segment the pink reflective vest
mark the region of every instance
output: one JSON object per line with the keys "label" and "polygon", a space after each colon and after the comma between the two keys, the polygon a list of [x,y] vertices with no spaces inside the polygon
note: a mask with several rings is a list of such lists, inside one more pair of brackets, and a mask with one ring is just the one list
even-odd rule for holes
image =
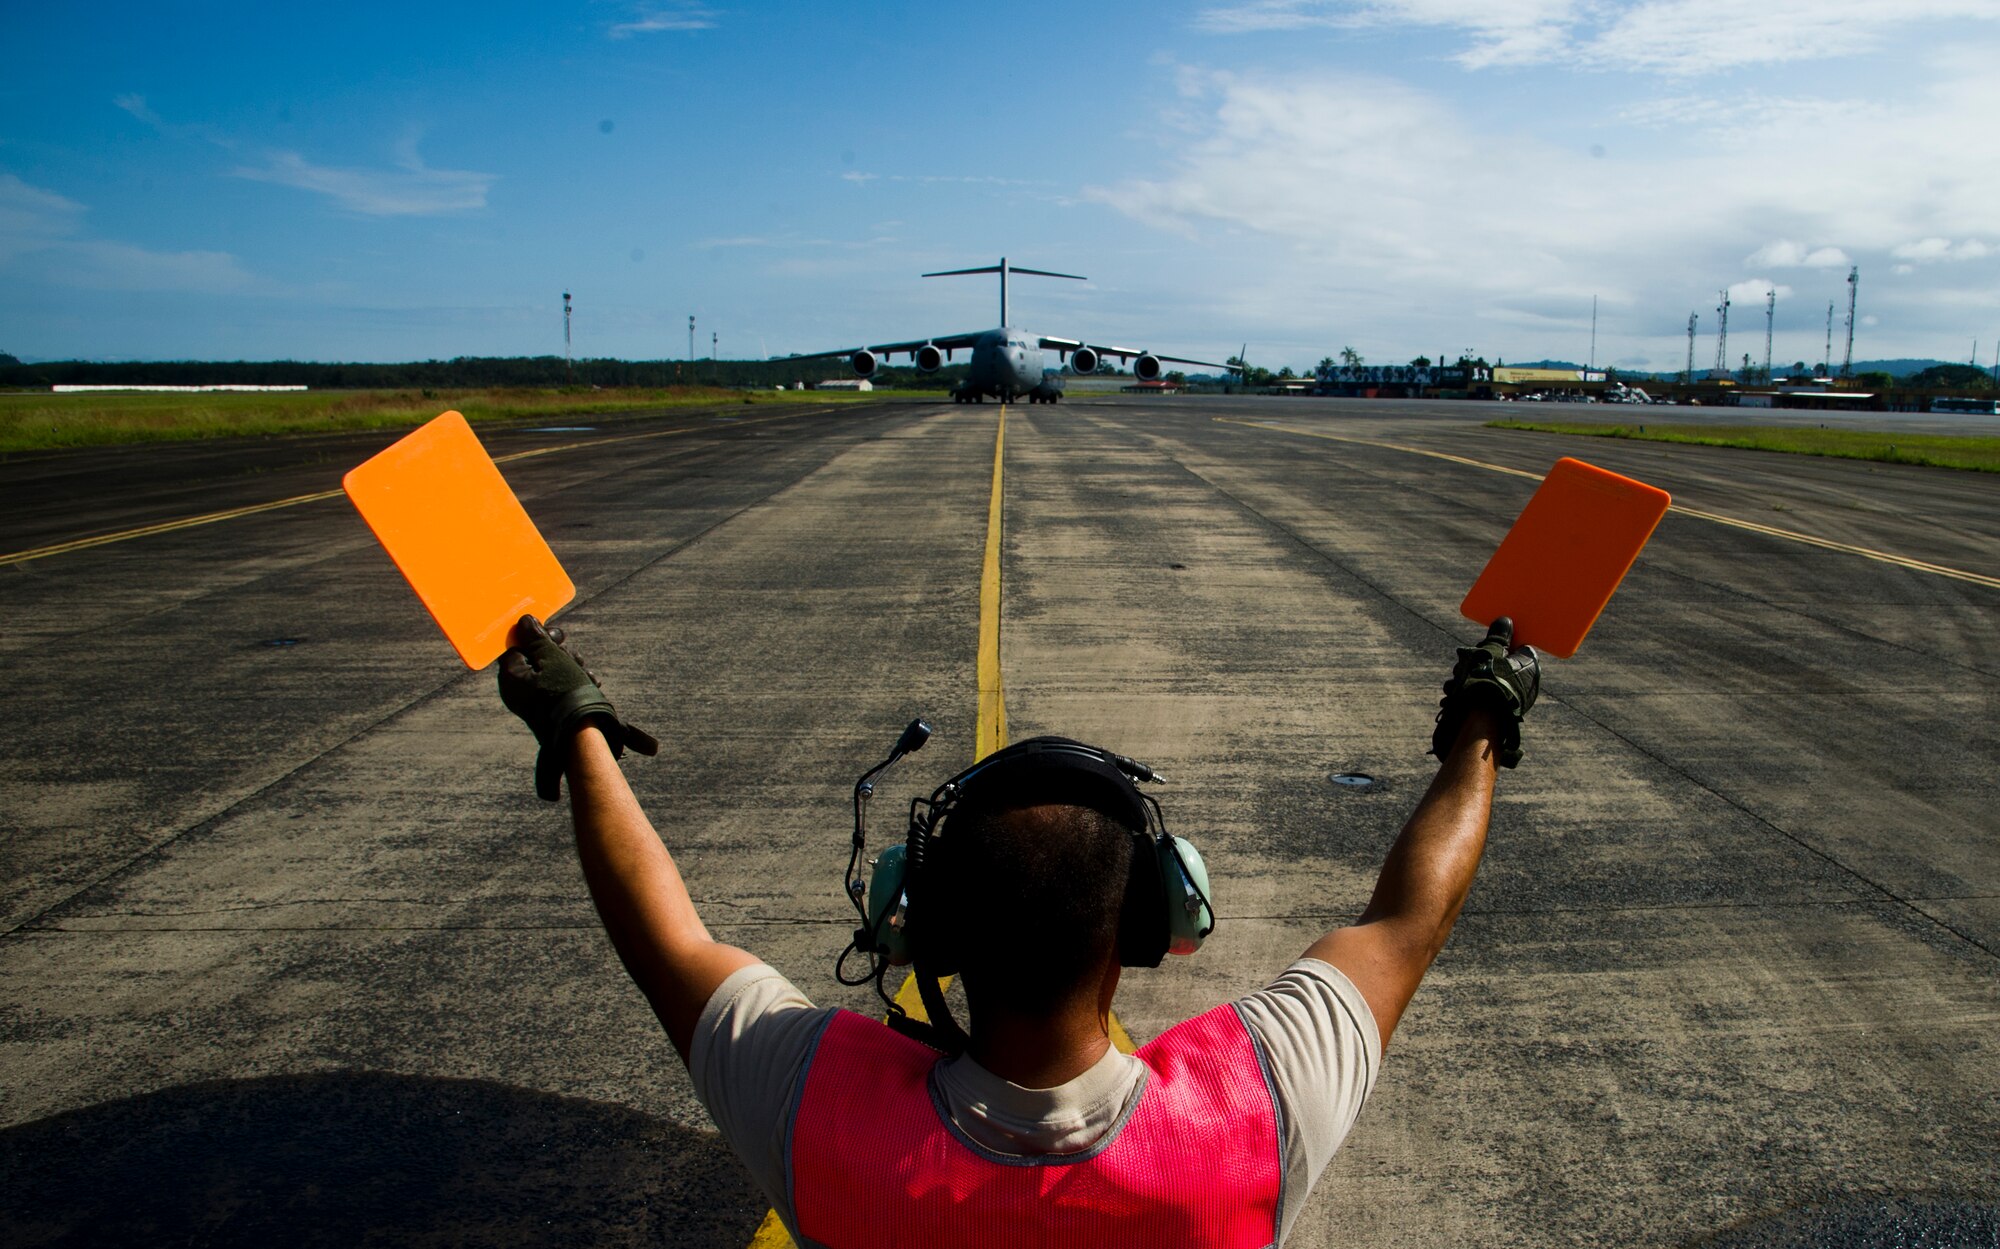
{"label": "pink reflective vest", "polygon": [[1136,1052],[1149,1069],[1137,1106],[1097,1144],[1076,1154],[1014,1159],[972,1146],[948,1124],[932,1098],[928,1078],[938,1054],[874,1021],[842,1010],[832,1017],[814,1053],[791,1129],[789,1174],[796,1228],[804,1244],[839,1249],[1112,1249],[1116,1246],[1259,1248],[1275,1244],[1282,1175],[1280,1124],[1272,1087],[1249,1032],[1233,1007],[1226,1004],[1180,1024]]}

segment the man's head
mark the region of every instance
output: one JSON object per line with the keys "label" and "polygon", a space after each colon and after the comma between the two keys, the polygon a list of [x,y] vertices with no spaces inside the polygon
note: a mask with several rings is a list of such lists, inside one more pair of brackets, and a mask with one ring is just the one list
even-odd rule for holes
{"label": "man's head", "polygon": [[1108,968],[1117,964],[1121,911],[1132,869],[1135,829],[1099,808],[1110,805],[1095,787],[1055,774],[978,804],[960,806],[944,822],[931,869],[928,924],[953,953],[970,995],[1022,1015],[1047,1015],[1082,989],[1094,993]]}

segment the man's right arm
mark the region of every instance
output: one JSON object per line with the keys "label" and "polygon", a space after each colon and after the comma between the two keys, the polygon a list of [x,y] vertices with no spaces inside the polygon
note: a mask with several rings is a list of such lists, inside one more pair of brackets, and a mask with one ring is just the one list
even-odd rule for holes
{"label": "man's right arm", "polygon": [[1304,954],[1339,968],[1363,995],[1373,1013],[1384,1048],[1423,977],[1449,935],[1470,888],[1484,848],[1497,771],[1498,721],[1493,712],[1482,708],[1468,714],[1436,777],[1389,852],[1369,904],[1355,924],[1320,937]]}
{"label": "man's right arm", "polygon": [[1353,926],[1325,935],[1305,953],[1339,968],[1363,995],[1374,1015],[1384,1048],[1425,973],[1445,943],[1468,894],[1485,845],[1498,767],[1512,768],[1521,758],[1519,725],[1539,693],[1539,660],[1533,646],[1513,647],[1513,622],[1504,616],[1494,621],[1477,647],[1460,648],[1451,678],[1446,682],[1431,746],[1442,766],[1388,854],[1368,906]]}

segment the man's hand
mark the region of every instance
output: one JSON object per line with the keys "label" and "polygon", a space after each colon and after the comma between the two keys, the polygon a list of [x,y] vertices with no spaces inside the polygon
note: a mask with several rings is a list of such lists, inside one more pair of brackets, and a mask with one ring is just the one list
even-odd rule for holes
{"label": "man's hand", "polygon": [[621,757],[626,746],[648,756],[656,755],[659,743],[652,736],[621,721],[592,674],[569,645],[561,629],[547,629],[533,615],[524,615],[515,627],[511,640],[516,644],[501,657],[498,676],[499,691],[504,704],[532,729],[540,746],[536,767],[536,790],[544,800],[557,800],[571,736],[587,722],[598,726],[615,758]]}
{"label": "man's hand", "polygon": [[1499,765],[1511,769],[1522,759],[1519,725],[1536,700],[1539,687],[1539,656],[1532,646],[1512,647],[1513,623],[1509,617],[1499,617],[1489,627],[1487,635],[1476,647],[1460,648],[1451,677],[1445,682],[1430,752],[1441,760],[1448,756],[1470,711],[1480,707],[1493,711],[1500,729],[1496,758]]}

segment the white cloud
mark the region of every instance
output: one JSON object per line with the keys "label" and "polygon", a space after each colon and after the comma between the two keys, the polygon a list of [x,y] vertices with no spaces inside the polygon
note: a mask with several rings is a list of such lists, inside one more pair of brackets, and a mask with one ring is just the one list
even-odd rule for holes
{"label": "white cloud", "polygon": [[1826,246],[1810,249],[1789,239],[1779,239],[1765,245],[1744,259],[1746,267],[1793,268],[1834,268],[1848,266],[1851,262],[1849,255],[1838,247]]}
{"label": "white cloud", "polygon": [[[1588,334],[1590,297],[1602,295],[1606,335],[1645,332],[1661,360],[1691,307],[1710,328],[1715,291],[1748,268],[1772,275],[1737,296],[1759,303],[1780,271],[1780,334],[1787,303],[1845,302],[1845,266],[1888,266],[1891,250],[1907,242],[1971,259],[2000,199],[2000,164],[1966,160],[2000,106],[2000,80],[1976,60],[1941,55],[1912,70],[1925,83],[1881,104],[1849,111],[1838,160],[1774,160],[1772,153],[1817,152],[1829,141],[1808,109],[1727,121],[1738,142],[1724,145],[1696,127],[1665,148],[1636,146],[1596,160],[1577,147],[1487,127],[1470,109],[1394,80],[1347,75],[1178,73],[1187,95],[1172,106],[1160,169],[1152,176],[1085,188],[1084,197],[1193,243],[1187,254],[1270,252],[1270,261],[1215,314],[1253,328],[1366,322],[1402,349],[1405,334],[1422,342],[1444,324],[1481,323],[1540,352],[1555,332]],[[1863,287],[1863,300],[1910,299],[1947,289],[1934,280],[1919,292],[1909,283]],[[1912,334],[1922,315],[1900,310],[1889,323]]]}
{"label": "white cloud", "polygon": [[0,173],[0,264],[20,259],[33,265],[63,285],[117,291],[243,292],[268,288],[269,283],[246,270],[232,254],[212,251],[157,251],[122,242],[87,237],[83,228],[84,206],[61,195],[29,185],[15,175]]}
{"label": "white cloud", "polygon": [[608,33],[613,38],[625,38],[631,35],[669,31],[692,31],[715,28],[717,13],[696,3],[668,7],[644,9],[632,20],[612,25]]}
{"label": "white cloud", "polygon": [[294,151],[272,152],[261,167],[238,167],[233,175],[325,194],[347,209],[371,216],[435,215],[485,208],[489,189],[498,175],[468,171],[433,169],[425,164],[418,152],[414,135],[398,145],[395,169],[340,168],[313,164]]}
{"label": "white cloud", "polygon": [[63,240],[79,230],[84,207],[58,194],[34,187],[12,174],[0,173],[0,263],[26,252],[38,251]]}
{"label": "white cloud", "polygon": [[1732,305],[1762,304],[1774,290],[1781,301],[1788,299],[1795,293],[1790,285],[1776,284],[1767,279],[1757,278],[1731,284],[1727,289]]}
{"label": "white cloud", "polygon": [[93,240],[65,244],[56,254],[55,274],[69,286],[116,291],[157,291],[207,293],[245,293],[268,288],[268,284],[244,268],[230,253],[198,250],[162,252],[111,241]]}
{"label": "white cloud", "polygon": [[1203,10],[1194,21],[1198,29],[1228,34],[1319,28],[1344,29],[1416,27],[1459,31],[1472,41],[1454,58],[1468,68],[1567,61],[1602,67],[1689,76],[1755,65],[1851,56],[1878,48],[1891,34],[1922,22],[1993,22],[2000,14],[1992,0],[1762,0],[1754,6],[1735,0],[1395,0],[1252,0]]}
{"label": "white cloud", "polygon": [[1943,237],[1930,237],[1902,244],[1891,249],[1891,254],[1899,259],[1921,264],[1938,262],[1980,259],[1992,254],[1992,249],[1979,240],[1969,238],[1955,243]]}

